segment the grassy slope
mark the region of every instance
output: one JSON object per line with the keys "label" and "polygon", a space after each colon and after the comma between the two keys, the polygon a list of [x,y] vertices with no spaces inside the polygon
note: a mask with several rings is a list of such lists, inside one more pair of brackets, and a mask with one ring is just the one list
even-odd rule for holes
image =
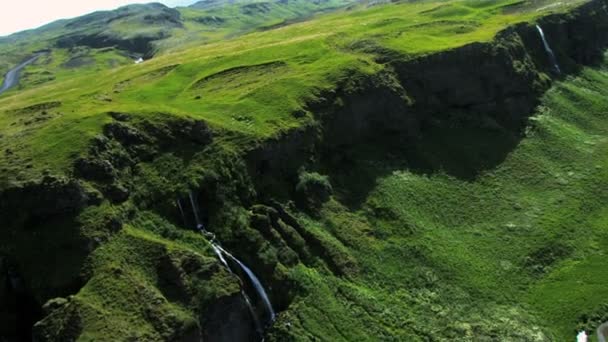
{"label": "grassy slope", "polygon": [[303,336],[322,336],[331,340],[369,340],[371,336],[391,340],[444,339],[455,338],[473,341],[488,340],[573,340],[577,329],[586,316],[592,316],[608,304],[608,267],[605,262],[605,253],[608,248],[607,214],[608,194],[604,186],[608,180],[608,66],[597,69],[588,69],[557,84],[545,95],[525,139],[496,170],[489,171],[473,181],[460,180],[444,174],[421,175],[408,171],[401,163],[376,159],[381,152],[363,153],[354,174],[377,175],[376,183],[359,210],[350,210],[336,202],[329,202],[322,211],[322,220],[309,221],[309,227],[334,236],[356,257],[363,270],[351,280],[338,279],[304,268],[293,271],[311,293],[291,310],[287,319],[298,322]]}
{"label": "grassy slope", "polygon": [[[13,153],[0,155],[2,179],[26,178],[45,169],[65,171],[74,155],[82,151],[88,139],[98,133],[108,118],[102,113],[109,111],[123,111],[143,114],[160,112],[181,116],[186,115],[206,120],[216,127],[239,132],[255,139],[266,137],[307,122],[307,118],[295,119],[291,114],[316,96],[322,90],[332,89],[343,80],[357,73],[375,73],[384,67],[373,62],[373,54],[360,52],[355,46],[372,38],[379,44],[407,55],[417,55],[456,47],[474,41],[488,41],[501,29],[510,24],[533,18],[547,13],[540,11],[510,14],[504,14],[500,7],[519,2],[512,0],[502,0],[498,2],[476,2],[472,1],[407,3],[373,7],[365,10],[340,12],[324,16],[318,19],[270,31],[250,34],[230,41],[214,43],[176,53],[161,56],[145,63],[77,76],[0,98],[0,127],[6,137],[0,144],[2,150],[10,149]],[[59,101],[64,104],[39,121],[30,124],[17,109],[48,101]],[[157,72],[163,68],[180,64],[168,73]],[[279,67],[251,67],[272,62]],[[243,67],[234,72],[222,72],[237,67]],[[196,82],[212,75],[208,82]],[[454,31],[455,25],[464,29]]]}
{"label": "grassy slope", "polygon": [[[256,1],[248,1],[232,4],[225,3],[218,7],[209,9],[199,8],[181,7],[174,10],[156,4],[125,6],[113,11],[95,12],[78,18],[59,21],[34,30],[21,32],[11,36],[0,38],[0,74],[4,75],[11,67],[17,64],[35,51],[43,49],[53,49],[50,58],[41,59],[28,69],[35,74],[42,74],[23,78],[19,85],[21,89],[30,87],[53,80],[64,80],[77,75],[131,64],[141,53],[125,51],[112,48],[104,49],[69,49],[56,47],[55,41],[67,36],[86,35],[93,37],[100,34],[118,39],[130,39],[135,37],[148,36],[154,37],[164,34],[167,38],[160,39],[156,38],[153,44],[156,54],[175,51],[235,37],[250,32],[310,17],[321,12],[333,10],[351,4],[354,0],[332,0],[315,3],[304,0],[286,2],[265,2],[261,5]],[[247,6],[251,3],[259,6]],[[171,19],[163,18],[168,15]]]}
{"label": "grassy slope", "polygon": [[256,30],[262,30],[294,21],[302,20],[320,12],[329,11],[352,4],[353,0],[333,0],[317,2],[302,0],[297,0],[284,3],[273,1],[245,1],[231,5],[225,4],[221,6],[208,9],[202,9],[195,7],[178,8],[184,20],[185,30],[174,31],[174,37],[159,43],[161,51],[182,50],[187,47],[192,47],[207,43],[235,37],[242,34]]}
{"label": "grassy slope", "polygon": [[[397,160],[392,163],[375,159],[376,151],[362,152],[363,161],[355,171],[380,177],[360,208],[348,209],[335,200],[326,205],[319,220],[302,217],[312,231],[333,241],[357,259],[362,271],[351,278],[336,278],[322,270],[298,266],[289,272],[307,291],[308,295],[297,299],[276,325],[275,337],[284,329],[294,329],[302,339],[353,340],[414,340],[468,336],[468,340],[544,338],[538,327],[558,341],[572,339],[579,315],[597,310],[606,296],[606,270],[601,261],[608,244],[605,230],[607,195],[602,188],[607,179],[608,126],[606,122],[608,70],[589,69],[556,85],[546,96],[526,140],[496,169],[470,182],[442,174],[422,175],[410,172]],[[436,3],[388,5],[346,15],[341,13],[273,31],[255,33],[242,38],[164,56],[140,65],[98,72],[0,98],[1,147],[14,153],[0,155],[1,179],[28,178],[47,168],[56,173],[68,170],[75,155],[83,152],[89,139],[110,119],[103,113],[112,109],[148,116],[158,112],[206,119],[216,128],[238,132],[249,139],[260,139],[306,123],[308,119],[295,119],[289,114],[323,89],[329,89],[354,73],[374,73],[381,69],[369,55],[353,49],[354,43],[371,37],[384,46],[409,55],[428,53],[480,40],[486,41],[507,24],[532,18],[544,12],[502,15],[486,2],[465,2],[445,5]],[[164,223],[144,221],[119,233],[93,255],[91,268],[97,276],[75,298],[98,309],[111,305],[116,298],[157,297],[155,272],[145,262],[171,248],[210,255],[203,239],[186,234],[169,242],[156,230]],[[158,339],[153,328],[120,305],[108,308],[98,317],[95,310],[85,316],[91,319],[83,323],[90,339],[116,325],[127,333],[136,325],[140,338]],[[49,120],[27,123],[29,114],[13,110],[47,101],[61,101],[63,106],[49,110]],[[163,303],[158,308],[186,322],[193,320],[185,308]],[[125,278],[102,277],[117,265],[125,272]],[[174,64],[181,64],[166,74],[154,71]],[[227,72],[220,71],[247,65],[256,67]],[[138,284],[142,293],[123,293]],[[190,86],[212,74],[198,89]],[[348,191],[337,186],[338,200]],[[406,39],[397,39],[395,32],[407,32]],[[264,67],[259,64],[284,61]]]}
{"label": "grassy slope", "polygon": [[[173,226],[169,226],[172,233],[168,240],[165,233],[169,223],[144,213],[133,221],[138,227],[126,226],[92,254],[84,268],[92,277],[71,300],[61,313],[56,312],[46,319],[54,324],[47,334],[58,341],[77,338],[82,341],[109,340],[138,340],[153,341],[172,340],[171,336],[166,336],[169,327],[187,330],[197,327],[199,317],[192,312],[194,307],[207,305],[220,298],[239,294],[240,288],[237,278],[218,265],[209,244],[200,235],[190,231],[177,231]],[[91,226],[99,223],[98,215],[108,208],[101,207],[86,211],[81,217],[85,222],[89,219]],[[182,269],[171,265],[180,265],[185,259],[196,271],[188,277]],[[75,335],[55,335],[60,331],[76,331]],[[76,320],[72,319],[73,312],[82,318]],[[188,291],[188,299],[184,299],[185,294],[181,291]]]}

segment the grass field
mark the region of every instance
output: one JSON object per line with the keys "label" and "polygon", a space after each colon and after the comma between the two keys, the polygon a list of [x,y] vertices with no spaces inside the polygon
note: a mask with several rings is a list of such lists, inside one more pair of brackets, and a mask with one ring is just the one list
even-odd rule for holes
{"label": "grass field", "polygon": [[[127,113],[133,126],[145,119],[158,124],[178,117],[207,121],[214,135],[212,144],[159,147],[158,156],[121,169],[115,181],[130,187],[129,199],[114,205],[106,198],[71,218],[34,219],[31,227],[15,226],[0,232],[12,242],[0,245],[0,253],[16,256],[33,289],[39,290],[82,272],[84,284],[66,305],[45,320],[53,334],[77,318],[81,339],[170,340],[165,331],[185,332],[198,327],[199,314],[218,301],[239,294],[238,280],[217,263],[206,237],[186,229],[176,216],[175,199],[191,190],[215,195],[208,202],[212,229],[222,243],[250,265],[265,280],[275,280],[270,296],[287,294],[275,325],[268,331],[267,340],[356,341],[573,341],[578,329],[593,330],[608,304],[608,267],[604,260],[608,241],[608,55],[602,63],[561,77],[543,94],[519,141],[506,141],[508,153],[494,157],[487,127],[430,126],[412,148],[436,168],[420,171],[411,160],[381,145],[367,144],[339,152],[348,155],[349,165],[335,165],[322,158],[309,162],[331,182],[334,195],[314,213],[286,205],[307,233],[301,236],[285,222],[279,224],[282,236],[269,238],[252,226],[255,202],[269,194],[257,193],[242,154],[295,129],[322,124],[308,106],[358,80],[376,80],[394,71],[380,56],[406,61],[473,43],[492,41],[498,32],[519,22],[532,22],[549,14],[568,10],[585,1],[430,1],[393,3],[373,6],[333,0],[325,7],[341,9],[284,26],[313,12],[306,2],[296,1],[289,11],[259,3],[247,10],[263,12],[248,22],[242,7],[210,8],[203,20],[195,9],[181,9],[188,28],[159,43],[162,54],[135,66],[124,52],[113,48],[55,49],[24,72],[24,87],[0,95],[0,190],[50,174],[73,177],[75,160],[88,154],[91,143],[113,119],[109,112]],[[275,246],[287,236],[314,252],[314,256],[289,264],[289,249]],[[481,149],[495,165],[469,177],[461,177],[480,156]],[[86,257],[68,248],[88,240]],[[106,190],[104,181],[81,180],[89,186]],[[116,23],[115,31],[130,32],[129,23]],[[133,153],[127,143],[118,150],[109,152]],[[325,183],[325,177],[308,173],[310,179]]]}
{"label": "grass field", "polygon": [[[404,3],[358,9],[326,15],[316,19],[274,30],[249,34],[232,40],[219,42],[160,56],[143,64],[120,67],[99,72],[94,64],[80,72],[63,71],[56,74],[56,81],[5,94],[0,99],[1,112],[0,126],[6,138],[0,144],[3,150],[10,149],[11,155],[0,155],[2,179],[26,178],[44,169],[65,171],[74,155],[81,151],[87,140],[100,132],[102,124],[107,121],[106,111],[119,111],[142,115],[158,112],[204,119],[215,127],[238,132],[255,138],[273,136],[280,132],[307,123],[307,118],[296,119],[291,115],[316,98],[320,92],[333,89],[354,74],[368,74],[380,72],[384,66],[374,62],[374,52],[362,51],[356,47],[372,38],[381,47],[394,50],[408,57],[452,48],[476,41],[489,41],[500,30],[513,23],[532,19],[547,13],[540,10],[506,15],[504,8],[512,8],[521,2],[512,0],[503,0],[496,2],[477,2],[473,1]],[[21,119],[20,109],[45,102],[62,102],[51,114],[34,123]],[[110,59],[125,63],[124,58],[112,57],[115,52],[93,53],[89,59],[101,62]],[[264,65],[282,65],[265,71]],[[61,144],[62,140],[78,142],[74,144]],[[205,78],[214,80],[203,84],[199,82]],[[36,65],[31,72],[43,71]],[[565,10],[561,6],[551,10]],[[270,71],[273,77],[265,77]]]}

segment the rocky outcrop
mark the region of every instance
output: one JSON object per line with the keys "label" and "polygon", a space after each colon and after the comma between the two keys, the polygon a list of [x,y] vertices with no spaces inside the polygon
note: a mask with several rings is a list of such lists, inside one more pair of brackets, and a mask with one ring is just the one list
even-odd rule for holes
{"label": "rocky outcrop", "polygon": [[94,194],[86,191],[84,186],[76,180],[51,176],[46,176],[38,181],[33,181],[22,184],[16,184],[0,192],[0,212],[5,213],[13,213],[10,215],[1,215],[0,220],[5,225],[10,225],[14,224],[20,220],[25,221],[29,219],[42,219],[49,216],[57,215],[74,214],[95,200]]}
{"label": "rocky outcrop", "polygon": [[[170,36],[169,29],[183,26],[180,12],[158,3],[126,6],[113,11],[100,11],[68,21],[64,26],[72,33],[59,37],[54,44],[60,48],[71,48],[79,46],[87,46],[93,48],[117,47],[128,52],[151,57],[155,52],[154,42]],[[117,21],[137,25],[144,25],[148,28],[147,32],[133,35],[112,31],[110,24]],[[95,28],[92,30],[82,30],[91,27]]]}
{"label": "rocky outcrop", "polygon": [[248,171],[258,190],[258,193],[263,196],[268,195],[277,195],[278,192],[283,192],[290,187],[284,184],[295,184],[298,176],[297,170],[304,164],[308,162],[310,158],[314,156],[319,132],[317,127],[312,125],[302,128],[292,130],[278,137],[267,140],[261,143],[254,149],[248,152],[245,158],[247,163]]}
{"label": "rocky outcrop", "polygon": [[538,97],[549,85],[549,80],[540,74],[532,57],[527,52],[527,48],[517,33],[505,32],[500,35],[495,42],[486,44],[476,43],[453,50],[427,56],[410,61],[398,61],[394,63],[399,80],[414,103],[412,110],[418,114],[419,119],[428,121],[431,116],[435,120],[463,123],[483,123],[482,116],[488,116],[505,128],[516,131],[525,125],[525,118],[531,114],[537,103]]}
{"label": "rocky outcrop", "polygon": [[[608,45],[608,37],[606,33],[608,29],[608,0],[593,0],[580,6],[567,14],[555,14],[540,19],[539,23],[542,27],[556,52],[559,63],[565,66],[569,72],[576,71],[580,65],[590,65],[602,61],[604,51]],[[538,45],[538,36],[534,37],[534,32],[528,27],[521,25],[516,28],[527,44],[533,44],[536,39]],[[543,67],[548,68],[548,62]]]}
{"label": "rocky outcrop", "polygon": [[[494,41],[487,43],[475,43],[463,47],[410,60],[392,60],[400,83],[414,102],[413,110],[418,113],[424,113],[424,117],[459,123],[465,122],[479,125],[491,119],[507,130],[520,131],[538,103],[538,98],[551,85],[550,76],[557,76],[548,58],[535,24],[524,23],[508,28],[497,35]],[[574,72],[582,65],[594,63],[602,59],[603,51],[608,45],[608,37],[605,33],[608,29],[608,1],[596,0],[584,5],[569,13],[549,16],[538,20],[553,48],[557,53],[558,63],[565,66],[564,72]]]}
{"label": "rocky outcrop", "polygon": [[223,298],[210,306],[200,315],[200,321],[205,327],[202,338],[204,341],[221,342],[248,341],[255,341],[256,332],[250,314],[242,296],[236,295]]}
{"label": "rocky outcrop", "polygon": [[100,191],[110,200],[115,203],[121,203],[129,199],[130,193],[128,185],[124,183],[124,179],[130,177],[133,173],[133,169],[138,163],[152,160],[163,152],[174,150],[179,154],[182,149],[186,150],[192,148],[202,149],[212,142],[212,131],[204,121],[183,119],[153,122],[146,120],[132,120],[129,114],[112,112],[108,114],[116,121],[103,126],[103,134],[94,139],[86,156],[79,157],[74,164],[74,172],[78,177],[95,183]]}
{"label": "rocky outcrop", "polygon": [[116,36],[103,33],[91,35],[79,35],[63,37],[57,40],[56,45],[59,48],[72,48],[78,46],[87,46],[93,48],[98,48],[115,47],[132,53],[136,53],[150,58],[154,53],[154,47],[152,43],[155,41],[169,37],[165,32],[159,32],[155,34],[138,36],[131,38],[123,38]]}

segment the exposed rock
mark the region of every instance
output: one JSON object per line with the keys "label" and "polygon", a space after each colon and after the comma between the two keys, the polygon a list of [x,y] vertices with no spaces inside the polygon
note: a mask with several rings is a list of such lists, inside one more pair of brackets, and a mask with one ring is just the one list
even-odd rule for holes
{"label": "exposed rock", "polygon": [[150,142],[150,139],[141,132],[135,128],[126,124],[118,122],[114,122],[116,123],[111,123],[104,126],[104,134],[107,136],[115,139],[121,143],[126,146],[148,143]]}
{"label": "exposed rock", "polygon": [[9,216],[2,215],[2,220],[10,220],[21,215],[38,217],[42,216],[71,213],[75,213],[86,206],[89,200],[89,196],[82,185],[77,180],[50,176],[45,176],[41,181],[33,181],[13,186],[6,189],[0,193],[0,212],[10,212],[14,214]]}
{"label": "exposed rock", "polygon": [[317,173],[309,173],[305,172],[300,174],[299,180],[296,186],[296,199],[299,206],[306,210],[313,210],[317,209],[330,198],[333,192],[332,187],[327,176],[323,176]]}
{"label": "exposed rock", "polygon": [[61,102],[54,101],[52,102],[46,102],[37,104],[23,108],[16,109],[11,111],[12,113],[19,114],[31,114],[39,112],[47,111],[61,106]]}
{"label": "exposed rock", "polygon": [[59,297],[57,298],[51,299],[44,304],[42,308],[47,315],[56,310],[68,304],[68,300],[64,298]]}
{"label": "exposed rock", "polygon": [[114,203],[120,203],[124,202],[128,199],[130,195],[130,191],[124,186],[118,182],[114,182],[106,187],[104,193],[107,198]]}
{"label": "exposed rock", "polygon": [[64,36],[59,38],[55,44],[58,48],[70,48],[78,46],[85,46],[98,49],[99,48],[114,47],[151,58],[154,54],[153,42],[168,37],[168,32],[159,28],[158,30],[129,37],[124,37],[110,31],[98,32],[87,34],[78,33]]}
{"label": "exposed rock", "polygon": [[205,16],[203,17],[198,17],[194,19],[195,21],[205,25],[214,26],[218,26],[223,24],[226,20],[223,18],[215,16]]}
{"label": "exposed rock", "polygon": [[313,254],[324,260],[331,270],[333,272],[338,275],[347,275],[356,273],[360,270],[356,259],[338,245],[319,236],[313,233],[300,224],[296,218],[289,213],[285,209],[280,203],[273,201],[271,203],[272,208],[276,210],[281,221],[283,221],[287,226],[291,227],[305,240],[307,248],[311,250]]}
{"label": "exposed rock", "polygon": [[[317,127],[307,126],[306,127],[289,131],[281,136],[268,140],[247,154],[246,159],[248,166],[248,171],[259,193],[269,197],[277,195],[277,191],[284,191],[297,182],[298,173],[298,169],[313,157],[315,153],[315,144],[318,143],[318,132]],[[284,192],[279,195],[286,195]]]}
{"label": "exposed rock", "polygon": [[104,159],[90,158],[80,158],[76,160],[74,165],[77,175],[85,179],[101,181],[107,181],[115,179],[117,176],[117,172],[109,161]]}
{"label": "exposed rock", "polygon": [[211,131],[207,125],[204,121],[196,120],[190,128],[190,129],[185,132],[190,134],[186,135],[193,141],[202,144],[207,144],[211,142],[211,138],[212,136]]}
{"label": "exposed rock", "polygon": [[68,301],[68,302],[56,307],[42,320],[36,323],[33,327],[33,334],[32,341],[37,342],[47,342],[65,341],[67,342],[76,341],[82,332],[81,308],[78,303]]}
{"label": "exposed rock", "polygon": [[236,294],[228,297],[225,297],[209,306],[202,315],[200,319],[204,327],[203,334],[203,340],[211,342],[239,342],[252,341],[252,337],[258,335],[256,334],[252,319],[242,295]]}
{"label": "exposed rock", "polygon": [[131,120],[131,116],[125,113],[113,112],[109,112],[108,114],[114,119],[117,121],[123,122],[127,122]]}

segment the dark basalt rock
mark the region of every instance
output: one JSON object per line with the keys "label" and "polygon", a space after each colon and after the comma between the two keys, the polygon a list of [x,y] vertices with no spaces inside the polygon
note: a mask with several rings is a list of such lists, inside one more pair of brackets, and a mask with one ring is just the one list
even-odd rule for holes
{"label": "dark basalt rock", "polygon": [[317,173],[302,173],[299,178],[298,184],[296,186],[296,200],[298,204],[302,209],[311,211],[317,209],[331,197],[333,190],[331,185],[327,176],[323,176]]}
{"label": "dark basalt rock", "polygon": [[124,202],[128,199],[130,195],[130,191],[126,187],[119,183],[116,182],[109,185],[105,188],[104,194],[111,202],[116,203],[120,203]]}
{"label": "dark basalt rock", "polygon": [[212,142],[212,132],[206,122],[199,120],[179,120],[175,121],[172,121],[167,124],[167,127],[174,139],[194,143],[200,145],[206,145]]}
{"label": "dark basalt rock", "polygon": [[218,26],[223,24],[226,20],[223,18],[215,16],[206,16],[202,17],[194,18],[194,22],[195,21],[202,24],[212,26]]}
{"label": "dark basalt rock", "polygon": [[254,16],[252,15],[258,15],[267,13],[271,11],[271,3],[261,2],[259,3],[253,3],[242,6],[240,10],[241,10],[242,14]]}
{"label": "dark basalt rock", "polygon": [[150,139],[137,129],[124,123],[116,122],[115,123],[111,123],[104,126],[104,134],[108,137],[115,139],[125,146],[130,146],[139,144],[150,143]]}
{"label": "dark basalt rock", "polygon": [[197,120],[191,125],[187,125],[186,127],[182,126],[180,133],[184,133],[190,140],[196,143],[203,145],[209,144],[212,139],[212,135],[211,131],[208,126],[204,121]]}
{"label": "dark basalt rock", "polygon": [[191,144],[199,145],[198,147],[207,145],[211,143],[213,139],[212,131],[205,121],[197,120],[188,120],[181,119],[179,120],[171,120],[160,123],[145,121],[141,123],[142,130],[148,133],[148,135],[154,138],[156,145],[163,149],[168,149],[175,148],[176,145]]}
{"label": "dark basalt rock", "polygon": [[74,167],[77,175],[85,179],[100,181],[107,181],[115,179],[117,176],[117,172],[109,161],[104,159],[86,158],[80,158],[75,161]]}
{"label": "dark basalt rock", "polygon": [[131,120],[131,116],[125,113],[115,112],[110,112],[108,113],[114,120],[122,122],[127,122]]}
{"label": "dark basalt rock", "polygon": [[68,299],[59,297],[57,298],[51,299],[44,304],[42,308],[45,313],[47,315],[56,310],[64,306],[68,303]]}
{"label": "dark basalt rock", "polygon": [[52,215],[74,213],[82,209],[88,204],[90,197],[81,184],[77,180],[51,176],[46,176],[40,181],[30,182],[13,186],[0,192],[0,212],[7,213],[13,213],[13,215],[2,215],[0,219],[4,221],[17,217],[18,212],[25,216],[36,217],[41,217]]}
{"label": "dark basalt rock", "polygon": [[[82,332],[82,321],[80,312],[81,308],[78,304],[69,300],[56,299],[48,302],[44,305],[50,310],[44,319],[36,323],[33,327],[33,332],[32,341],[38,342],[53,341],[76,341]],[[58,300],[61,302],[54,303]]]}
{"label": "dark basalt rock", "polygon": [[203,326],[203,340],[211,342],[237,342],[256,341],[255,335],[257,336],[252,319],[245,302],[241,295],[236,294],[231,296],[225,297],[209,306],[205,312],[201,315],[200,319]]}

